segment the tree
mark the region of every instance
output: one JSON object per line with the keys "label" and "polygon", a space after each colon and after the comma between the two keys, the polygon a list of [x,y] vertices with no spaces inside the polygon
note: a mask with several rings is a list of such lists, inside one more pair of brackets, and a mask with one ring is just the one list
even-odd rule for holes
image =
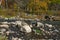
{"label": "tree", "polygon": [[51,2],[52,3],[56,3],[60,4],[60,0],[50,0]]}
{"label": "tree", "polygon": [[42,10],[47,11],[48,7],[48,5],[46,1],[36,0],[30,0],[26,7],[26,10],[29,12],[36,13],[40,13],[41,11]]}
{"label": "tree", "polygon": [[50,0],[49,9],[52,10],[60,10],[60,0]]}

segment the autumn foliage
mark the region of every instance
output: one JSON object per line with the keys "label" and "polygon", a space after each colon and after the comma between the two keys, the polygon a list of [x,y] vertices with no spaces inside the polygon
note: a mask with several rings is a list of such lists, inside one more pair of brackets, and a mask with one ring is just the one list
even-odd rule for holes
{"label": "autumn foliage", "polygon": [[[5,15],[5,12],[6,12],[6,14],[12,16],[18,14],[18,12],[21,12],[21,9],[24,10],[22,11],[23,12],[23,11],[25,12],[28,13],[28,14],[31,13],[31,14],[37,14],[37,15],[41,15],[42,13],[45,14],[48,13],[50,15],[50,14],[52,15],[52,14],[55,14],[54,11],[53,12],[51,10],[55,10],[56,14],[60,14],[60,12],[58,12],[56,10],[58,10],[60,7],[59,5],[60,5],[60,0],[29,0],[29,1],[27,1],[27,3],[25,4],[23,2],[22,3],[19,3],[19,1],[21,2],[20,0],[17,0],[18,1],[18,3],[16,3],[16,0],[8,0],[6,1],[6,0],[2,0],[2,3],[1,5],[3,10],[2,11],[0,11],[0,14],[2,14],[3,13]],[[3,11],[5,7],[5,11]],[[26,1],[26,0],[23,0],[23,1]],[[17,8],[20,7],[20,9]],[[23,5],[22,7],[21,5]],[[26,5],[25,7],[24,5]],[[10,10],[10,9],[12,9]],[[23,4],[22,3],[23,3]],[[8,9],[8,10],[7,10]],[[8,11],[8,12],[7,12]]]}

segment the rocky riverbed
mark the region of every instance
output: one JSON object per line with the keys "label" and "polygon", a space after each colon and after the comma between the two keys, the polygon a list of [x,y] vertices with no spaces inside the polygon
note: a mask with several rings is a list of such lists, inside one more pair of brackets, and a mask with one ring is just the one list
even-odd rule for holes
{"label": "rocky riverbed", "polygon": [[[56,40],[60,39],[60,21],[38,21],[44,24],[45,26],[46,22],[48,24],[52,24],[54,27],[51,28],[46,26],[42,27],[36,28],[37,29],[42,32],[40,33],[42,34],[36,33],[34,32],[32,28],[32,32],[27,34],[21,31],[20,31],[19,27],[15,26],[17,25],[12,24],[8,24],[9,26],[9,28],[5,28],[3,27],[1,28],[0,26],[0,35],[4,35],[3,36],[5,35],[6,36],[8,40],[21,40],[19,39],[23,40],[21,39],[28,40],[32,39],[33,40],[34,39],[36,40],[39,39],[37,40],[41,39],[42,40],[47,39],[45,40],[52,39],[50,40],[54,39],[58,39]],[[29,24],[31,22],[35,22],[33,21],[27,21],[29,20],[25,21],[24,19],[25,22]],[[9,21],[11,22],[7,22],[9,23],[13,22],[13,21]],[[16,21],[14,21],[14,22],[15,22]],[[4,30],[5,30],[5,31],[4,32]]]}

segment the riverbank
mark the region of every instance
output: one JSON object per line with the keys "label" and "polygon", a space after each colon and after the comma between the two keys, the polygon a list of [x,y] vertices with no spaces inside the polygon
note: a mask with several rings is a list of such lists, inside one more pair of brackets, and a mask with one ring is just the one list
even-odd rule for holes
{"label": "riverbank", "polygon": [[[38,15],[30,16],[32,15],[28,16],[27,15],[23,17],[16,16],[10,17],[8,17],[0,16],[0,20],[12,20],[10,19],[15,20],[31,20],[42,21],[46,21],[45,17],[44,19],[45,16],[36,16]],[[54,20],[53,20],[51,16],[50,19],[48,21],[60,21],[60,16],[54,16]]]}

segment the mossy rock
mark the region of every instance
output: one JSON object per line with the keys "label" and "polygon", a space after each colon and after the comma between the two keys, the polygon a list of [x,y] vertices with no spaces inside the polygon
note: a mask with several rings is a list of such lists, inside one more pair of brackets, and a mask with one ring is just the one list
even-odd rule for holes
{"label": "mossy rock", "polygon": [[0,35],[0,40],[8,40],[6,36],[4,36]]}

